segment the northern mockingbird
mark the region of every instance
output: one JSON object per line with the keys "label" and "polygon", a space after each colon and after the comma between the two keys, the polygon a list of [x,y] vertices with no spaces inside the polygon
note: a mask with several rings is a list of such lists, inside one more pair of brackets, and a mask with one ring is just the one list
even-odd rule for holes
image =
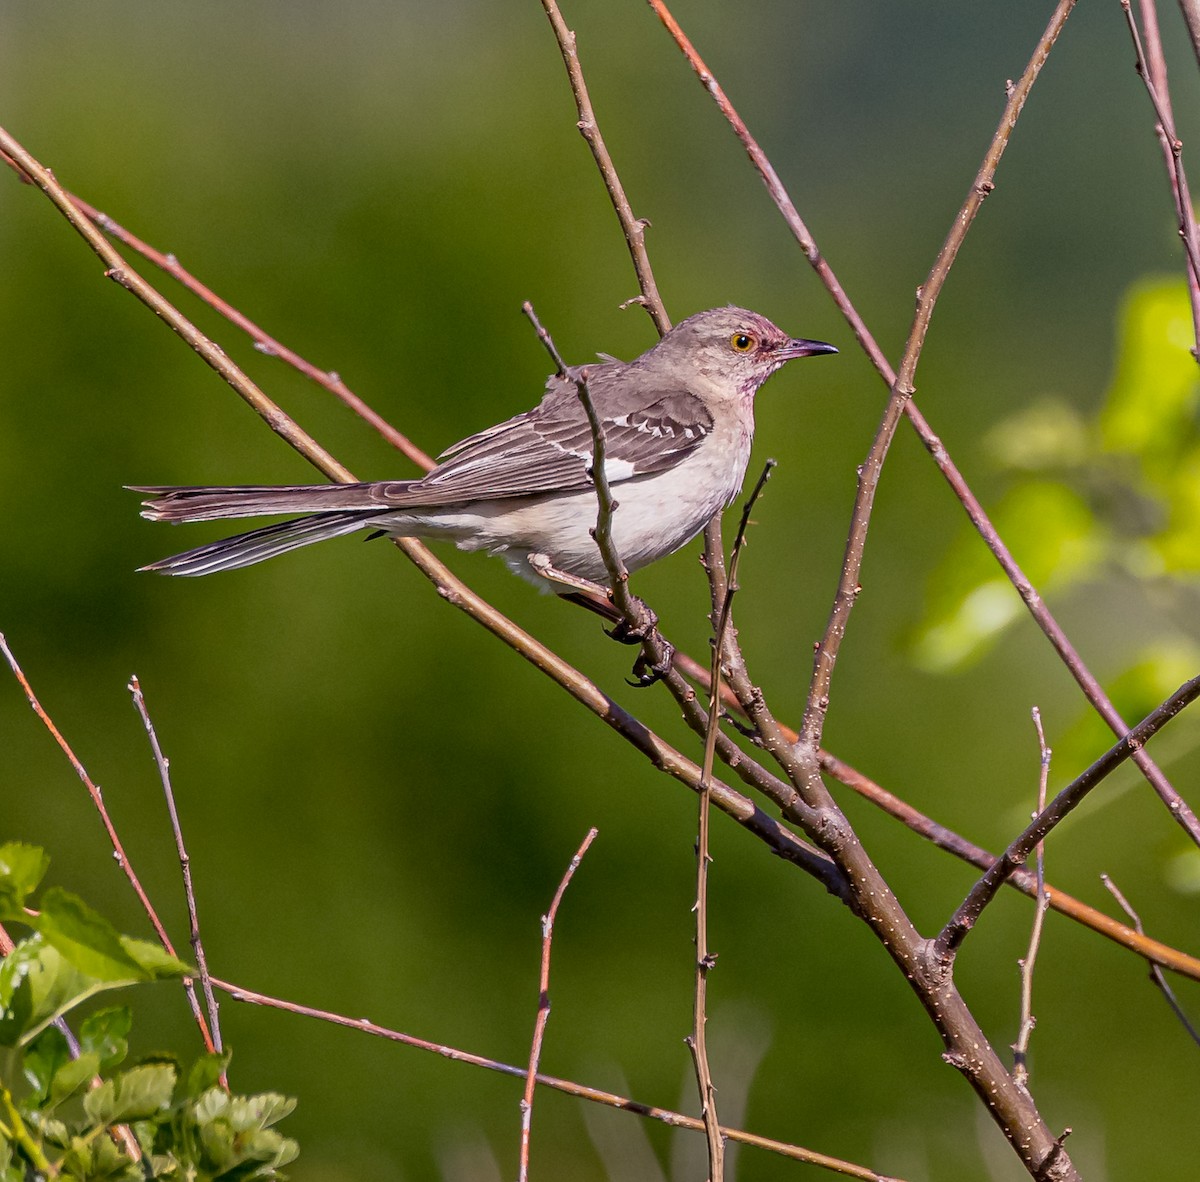
{"label": "northern mockingbird", "polygon": [[607,572],[593,535],[599,504],[590,471],[594,441],[575,379],[581,375],[603,429],[606,477],[618,506],[612,517],[613,544],[628,570],[638,569],[682,547],[738,495],[749,459],[753,430],[753,401],[758,388],[790,359],[838,352],[831,344],[789,337],[763,316],[733,306],[698,313],[680,323],[644,354],[628,363],[609,358],[549,379],[545,396],[535,408],[456,443],[422,479],[336,485],[195,487],[133,486],[148,495],[141,516],[173,523],[287,514],[304,515],[199,547],[142,568],[172,575],[195,576],[247,566],[308,544],[366,528],[389,535],[452,540],[462,549],[500,554],[513,571],[544,588],[557,576],[606,584]]}

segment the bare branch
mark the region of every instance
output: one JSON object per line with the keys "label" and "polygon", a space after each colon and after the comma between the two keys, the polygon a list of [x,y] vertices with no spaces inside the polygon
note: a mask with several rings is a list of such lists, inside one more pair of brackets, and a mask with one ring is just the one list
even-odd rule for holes
{"label": "bare branch", "polygon": [[533,1102],[544,1035],[550,1012],[549,979],[554,922],[563,896],[581,862],[597,835],[598,831],[593,826],[573,857],[559,883],[548,911],[542,919],[542,946],[539,981],[539,1002],[526,1077],[525,1089],[521,1103],[521,1131],[518,1182],[527,1182],[528,1175]]}
{"label": "bare branch", "polygon": [[[352,1029],[446,1058],[520,1079],[525,1077],[526,1069],[384,1027],[363,1018],[355,1018],[277,998],[214,978],[213,984],[236,1001],[280,1010]],[[703,1132],[703,1122],[696,1118],[552,1076],[537,1074],[536,1084],[585,1100],[645,1117],[673,1127]],[[784,1157],[814,1165],[863,1182],[903,1182],[897,1178],[881,1175],[862,1166],[796,1146],[729,1127],[722,1127],[722,1134],[730,1140],[770,1151]]]}
{"label": "bare branch", "polygon": [[[1149,968],[1150,979],[1162,993],[1170,1007],[1191,1039],[1200,1046],[1200,1033],[1190,1021],[1162,972],[1157,965],[1152,963]],[[1140,934],[1143,930],[1141,918],[1108,874],[1102,874],[1100,879],[1129,917]]]}
{"label": "bare branch", "polygon": [[645,229],[649,224],[646,220],[635,217],[596,121],[577,52],[575,33],[567,27],[555,0],[542,0],[542,6],[549,20],[566,67],[578,114],[578,127],[592,153],[620,222],[633,263],[641,294],[634,302],[641,304],[649,314],[660,336],[669,331],[671,324],[660,296],[645,246]]}
{"label": "bare branch", "polygon": [[[127,686],[147,734],[165,798],[180,865],[189,920],[190,940],[199,973],[212,1039],[212,1049],[219,1052],[223,1049],[218,1006],[212,987],[204,946],[201,937],[190,864],[190,857],[187,851],[179,818],[169,768],[169,761],[164,755],[138,679],[135,674]],[[194,996],[190,980],[185,983],[194,1004]]]}
{"label": "bare branch", "polygon": [[[68,760],[87,792],[99,816],[113,850],[114,859],[132,888],[160,943],[171,956],[177,957],[176,950],[127,855],[104,801],[100,786],[93,781],[83,764],[42,705],[11,650],[4,635],[0,632],[0,650],[35,714]],[[211,1052],[217,1048],[201,1008],[191,978],[184,978],[184,986],[192,1012],[206,1047]]]}
{"label": "bare branch", "polygon": [[[854,768],[827,752],[822,752],[821,767],[835,778],[941,849],[984,871],[991,869],[998,860],[996,856],[928,817]],[[1045,884],[1049,907],[1149,961],[1194,980],[1200,980],[1200,960],[1117,921],[1050,884]],[[1006,881],[1007,885],[1030,897],[1037,898],[1036,876],[1026,868],[1017,868]]]}
{"label": "bare branch", "polygon": [[[1021,1013],[1018,1037],[1014,1047],[1014,1078],[1019,1086],[1028,1088],[1028,1048],[1036,1020],[1032,1011],[1032,988],[1037,955],[1040,945],[1048,903],[1044,873],[1044,842],[1038,842],[1036,849],[1036,906],[1027,953],[1019,963],[1021,974]],[[1035,706],[1031,711],[1039,743],[1039,778],[1035,816],[1045,809],[1051,750],[1047,745],[1039,709]]]}
{"label": "bare branch", "polygon": [[1186,262],[1186,277],[1193,318],[1194,357],[1200,362],[1200,240],[1187,177],[1182,158],[1182,143],[1176,133],[1168,82],[1166,58],[1163,49],[1154,0],[1138,0],[1145,32],[1145,48],[1132,9],[1131,0],[1120,0],[1135,51],[1135,66],[1144,83],[1157,119],[1155,131],[1160,143],[1170,184]]}

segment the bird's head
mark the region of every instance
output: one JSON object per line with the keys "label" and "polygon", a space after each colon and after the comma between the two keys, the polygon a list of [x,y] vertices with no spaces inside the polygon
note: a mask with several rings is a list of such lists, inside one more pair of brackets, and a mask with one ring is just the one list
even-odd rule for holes
{"label": "bird's head", "polygon": [[686,386],[703,381],[713,395],[727,397],[750,397],[775,372],[791,359],[839,352],[834,346],[820,341],[791,338],[766,318],[752,311],[732,306],[697,313],[678,324],[638,361],[647,367]]}

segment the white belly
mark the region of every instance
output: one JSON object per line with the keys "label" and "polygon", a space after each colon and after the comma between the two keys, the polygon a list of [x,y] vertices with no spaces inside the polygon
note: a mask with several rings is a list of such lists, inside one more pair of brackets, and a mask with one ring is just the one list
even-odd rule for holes
{"label": "white belly", "polygon": [[[594,582],[607,583],[606,569],[591,531],[597,522],[598,504],[594,489],[550,498],[518,498],[479,502],[418,513],[390,515],[374,524],[398,535],[453,539],[460,548],[501,554],[513,571],[543,587],[547,584],[533,572],[527,561],[529,553],[544,554],[556,569]],[[729,505],[739,492],[748,461],[751,441],[748,431],[739,430],[735,441],[710,439],[671,471],[618,482],[611,488],[618,505],[611,520],[615,547],[628,570],[635,570],[681,547],[700,532],[711,517]]]}

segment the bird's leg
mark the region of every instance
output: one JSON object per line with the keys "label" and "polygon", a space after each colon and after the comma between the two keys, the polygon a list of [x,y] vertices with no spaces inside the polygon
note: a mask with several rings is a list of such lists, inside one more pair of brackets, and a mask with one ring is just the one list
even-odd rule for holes
{"label": "bird's leg", "polygon": [[608,589],[602,585],[561,570],[555,567],[547,555],[531,551],[526,557],[527,563],[538,576],[547,581],[570,589],[585,596],[606,599],[611,598]]}
{"label": "bird's leg", "polygon": [[646,687],[660,680],[672,667],[675,649],[658,631],[658,618],[650,607],[634,595],[630,597],[634,619],[630,620],[620,615],[612,601],[612,593],[608,588],[556,568],[546,554],[530,553],[525,560],[539,577],[568,589],[558,593],[560,597],[585,607],[604,618],[615,621],[613,627],[604,629],[607,635],[620,643],[629,645],[638,644],[649,648],[653,655],[644,652],[637,657],[632,672],[631,686]]}

